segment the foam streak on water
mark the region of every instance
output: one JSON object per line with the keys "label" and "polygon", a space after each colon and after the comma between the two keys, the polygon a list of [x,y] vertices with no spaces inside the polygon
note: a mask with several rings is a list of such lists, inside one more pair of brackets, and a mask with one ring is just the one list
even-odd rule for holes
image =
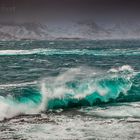
{"label": "foam streak on water", "polygon": [[49,55],[47,56],[52,55],[87,55],[104,56],[111,56],[124,55],[131,56],[136,55],[140,55],[140,51],[139,47],[138,49],[128,49],[130,50],[124,49],[117,49],[113,50],[115,49],[101,50],[96,50],[80,49],[73,49],[69,50],[53,49],[47,49],[37,48],[39,49],[23,50],[0,50],[0,56],[17,55],[17,56],[20,55]]}

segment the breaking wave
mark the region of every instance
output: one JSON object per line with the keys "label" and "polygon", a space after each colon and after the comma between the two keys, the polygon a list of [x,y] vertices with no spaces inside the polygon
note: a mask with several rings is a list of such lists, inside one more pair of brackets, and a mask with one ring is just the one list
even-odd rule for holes
{"label": "breaking wave", "polygon": [[6,56],[17,55],[15,56],[22,55],[49,55],[47,56],[54,55],[86,55],[103,56],[112,56],[125,55],[129,56],[129,55],[131,56],[140,55],[140,50],[139,48],[135,49],[114,49],[116,50],[112,49],[98,50],[94,49],[96,50],[82,49],[72,49],[68,50],[56,49],[46,49],[38,48],[38,49],[22,50],[0,50],[0,56]]}
{"label": "breaking wave", "polygon": [[[26,85],[20,84],[29,88],[22,89],[18,95],[13,91],[12,93],[3,95],[0,96],[0,119],[2,120],[5,118],[10,118],[16,115],[23,114],[33,114],[52,109],[68,108],[85,106],[89,106],[98,105],[103,103],[114,102],[121,102],[140,101],[140,82],[139,84],[140,78],[140,73],[135,71],[129,66],[126,65],[119,68],[110,69],[110,70],[106,72],[88,68],[76,68],[70,69],[56,77],[49,77],[44,79],[40,82],[36,82],[38,89],[34,89],[30,87],[30,83]],[[7,90],[8,85],[4,86]],[[14,85],[10,85],[10,87],[12,86]]]}

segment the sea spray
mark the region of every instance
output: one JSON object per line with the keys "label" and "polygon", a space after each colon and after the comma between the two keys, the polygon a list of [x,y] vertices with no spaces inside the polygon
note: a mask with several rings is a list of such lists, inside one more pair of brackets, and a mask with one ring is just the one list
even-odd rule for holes
{"label": "sea spray", "polygon": [[[99,70],[95,69],[91,69],[87,67],[82,67],[70,69],[67,71],[60,74],[56,77],[51,77],[45,78],[39,82],[35,83],[39,86],[35,86],[41,88],[35,89],[30,87],[30,82],[22,91],[21,89],[19,94],[14,93],[7,96],[1,96],[0,101],[0,107],[1,105],[0,112],[1,114],[0,119],[13,117],[13,116],[21,114],[33,114],[52,109],[71,108],[81,106],[92,106],[96,104],[105,103],[112,101],[118,101],[119,97],[123,95],[123,99],[127,98],[127,96],[130,96],[132,92],[130,94],[129,92],[133,86],[133,81],[137,76],[134,71],[130,66],[126,65],[121,67],[112,69],[108,71],[104,71],[100,72]],[[25,84],[20,84],[23,85]]]}
{"label": "sea spray", "polygon": [[[49,93],[49,95],[51,95],[48,99],[48,109],[63,108],[69,108],[79,106],[91,106],[97,102],[108,102],[112,100],[114,100],[118,98],[120,94],[126,95],[129,89],[131,89],[132,83],[131,79],[133,75],[133,69],[129,66],[124,66],[115,70],[117,71],[114,73],[110,72],[102,74],[102,75],[97,74],[91,76],[89,72],[87,77],[86,73],[84,73],[79,79],[78,74],[80,73],[76,73],[74,77],[72,75],[72,78],[68,79],[65,77],[65,73],[56,78],[51,78],[51,82],[48,80],[46,83],[46,87]],[[65,72],[68,73],[70,72]],[[61,79],[62,81],[59,80]]]}

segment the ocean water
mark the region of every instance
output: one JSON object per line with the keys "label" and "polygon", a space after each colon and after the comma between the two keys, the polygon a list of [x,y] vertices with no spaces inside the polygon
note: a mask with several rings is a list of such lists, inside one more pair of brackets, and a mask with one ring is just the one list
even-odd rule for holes
{"label": "ocean water", "polygon": [[49,139],[124,139],[140,139],[140,40],[114,40],[86,41],[82,41],[10,41],[0,42],[0,139],[32,139],[30,140],[38,139],[42,140]]}

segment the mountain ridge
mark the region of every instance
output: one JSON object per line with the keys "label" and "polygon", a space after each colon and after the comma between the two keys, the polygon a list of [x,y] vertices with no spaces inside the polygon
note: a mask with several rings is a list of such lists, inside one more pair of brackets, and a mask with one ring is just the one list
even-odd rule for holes
{"label": "mountain ridge", "polygon": [[5,22],[0,22],[0,40],[46,40],[65,39],[92,39],[90,40],[99,39],[122,39],[133,38],[135,39],[140,38],[140,30],[139,26],[132,29],[129,29],[121,25],[115,25],[110,28],[107,28],[102,26],[98,24],[93,21],[80,21],[78,22],[74,22],[66,24],[56,24],[58,23],[53,24],[49,23],[50,24],[44,23],[39,23],[27,22],[23,23]]}

